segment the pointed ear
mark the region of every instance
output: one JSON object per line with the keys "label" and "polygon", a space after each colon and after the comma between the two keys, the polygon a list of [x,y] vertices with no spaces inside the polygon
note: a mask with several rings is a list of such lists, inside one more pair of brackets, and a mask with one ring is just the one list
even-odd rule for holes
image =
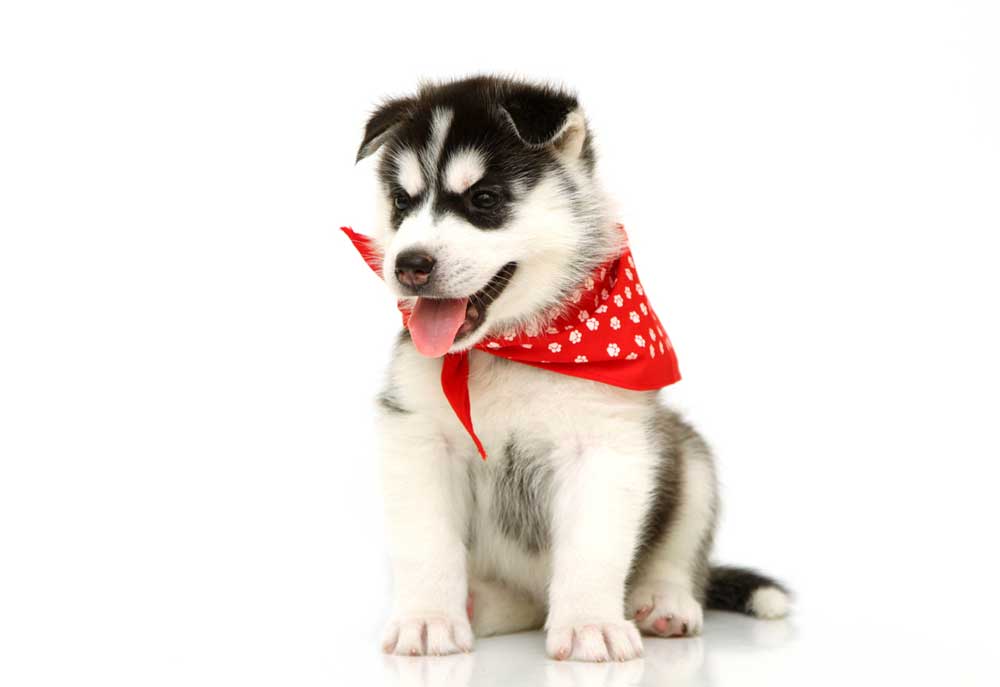
{"label": "pointed ear", "polygon": [[516,90],[509,95],[501,106],[502,112],[510,122],[519,138],[528,145],[534,147],[552,146],[558,152],[571,159],[579,158],[587,137],[586,121],[575,97],[544,88],[534,87],[525,87]]}
{"label": "pointed ear", "polygon": [[361,160],[377,151],[391,136],[396,129],[406,118],[414,101],[408,98],[390,100],[382,104],[371,116],[366,125],[363,139],[357,153],[356,162]]}

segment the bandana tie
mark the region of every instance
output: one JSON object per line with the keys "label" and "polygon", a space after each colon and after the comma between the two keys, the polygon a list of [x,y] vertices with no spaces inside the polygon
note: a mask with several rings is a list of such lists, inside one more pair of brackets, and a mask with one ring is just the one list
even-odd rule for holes
{"label": "bandana tie", "polygon": [[[656,390],[677,382],[681,378],[674,349],[659,319],[650,306],[638,276],[627,239],[619,255],[596,269],[577,289],[559,315],[539,331],[514,332],[482,339],[473,348],[498,357],[558,373],[600,382],[622,388],[640,391]],[[469,372],[469,351],[445,354],[442,360],[441,384],[445,396],[459,420],[470,436],[483,460],[488,456],[473,428],[468,384]],[[370,237],[354,232],[350,227],[341,227],[372,271],[382,276],[382,255]],[[400,300],[398,304],[406,328],[411,308]]]}

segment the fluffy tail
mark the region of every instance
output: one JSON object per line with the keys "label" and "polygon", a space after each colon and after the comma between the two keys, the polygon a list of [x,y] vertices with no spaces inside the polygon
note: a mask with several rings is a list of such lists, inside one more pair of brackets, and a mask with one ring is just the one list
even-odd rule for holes
{"label": "fluffy tail", "polygon": [[731,611],[751,615],[758,618],[772,619],[784,617],[788,614],[791,604],[791,596],[788,590],[780,583],[751,569],[722,566],[713,566],[710,571],[709,583],[707,592],[706,605],[708,609]]}

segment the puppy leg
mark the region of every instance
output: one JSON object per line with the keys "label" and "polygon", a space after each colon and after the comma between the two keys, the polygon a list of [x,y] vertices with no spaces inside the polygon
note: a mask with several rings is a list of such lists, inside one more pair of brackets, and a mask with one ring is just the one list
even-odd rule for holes
{"label": "puppy leg", "polygon": [[475,636],[484,637],[537,629],[543,626],[545,618],[544,606],[525,594],[496,581],[473,578],[470,582],[470,593],[469,608],[472,626]]}
{"label": "puppy leg", "polygon": [[467,586],[466,573],[466,548],[463,541],[469,511],[467,478],[464,462],[449,455],[444,439],[433,428],[432,424],[413,413],[386,413],[381,419],[379,430],[383,441],[382,460],[385,509],[394,582],[393,612],[384,632],[383,648],[386,652],[403,655],[440,655],[472,650],[473,635],[466,611]]}
{"label": "puppy leg", "polygon": [[642,440],[628,442],[628,429],[619,427],[614,448],[607,446],[591,447],[558,461],[552,505],[552,575],[549,592],[549,612],[546,624],[548,654],[558,660],[568,659],[588,661],[628,660],[641,655],[642,647],[638,631],[631,621],[624,619],[624,589],[648,497],[649,470],[653,457],[647,457],[648,448]]}
{"label": "puppy leg", "polygon": [[[634,618],[642,633],[661,636],[688,636],[700,633],[703,621],[702,609],[708,572],[708,556],[716,521],[717,489],[711,455],[704,442],[685,425],[677,421],[683,438],[675,451],[666,450],[661,459],[675,461],[674,465],[664,466],[673,476],[674,483],[661,490],[660,498],[671,498],[674,502],[662,511],[670,513],[658,541],[648,542],[630,586],[626,607],[627,616]],[[672,442],[678,439],[676,435],[669,437]]]}

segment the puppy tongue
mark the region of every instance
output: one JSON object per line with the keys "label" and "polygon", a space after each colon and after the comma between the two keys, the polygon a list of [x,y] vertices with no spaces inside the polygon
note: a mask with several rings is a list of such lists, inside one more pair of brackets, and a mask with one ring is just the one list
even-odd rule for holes
{"label": "puppy tongue", "polygon": [[413,343],[421,354],[428,357],[440,357],[446,354],[452,345],[459,330],[465,321],[468,298],[452,299],[431,299],[422,297],[417,299],[408,321],[408,327]]}

